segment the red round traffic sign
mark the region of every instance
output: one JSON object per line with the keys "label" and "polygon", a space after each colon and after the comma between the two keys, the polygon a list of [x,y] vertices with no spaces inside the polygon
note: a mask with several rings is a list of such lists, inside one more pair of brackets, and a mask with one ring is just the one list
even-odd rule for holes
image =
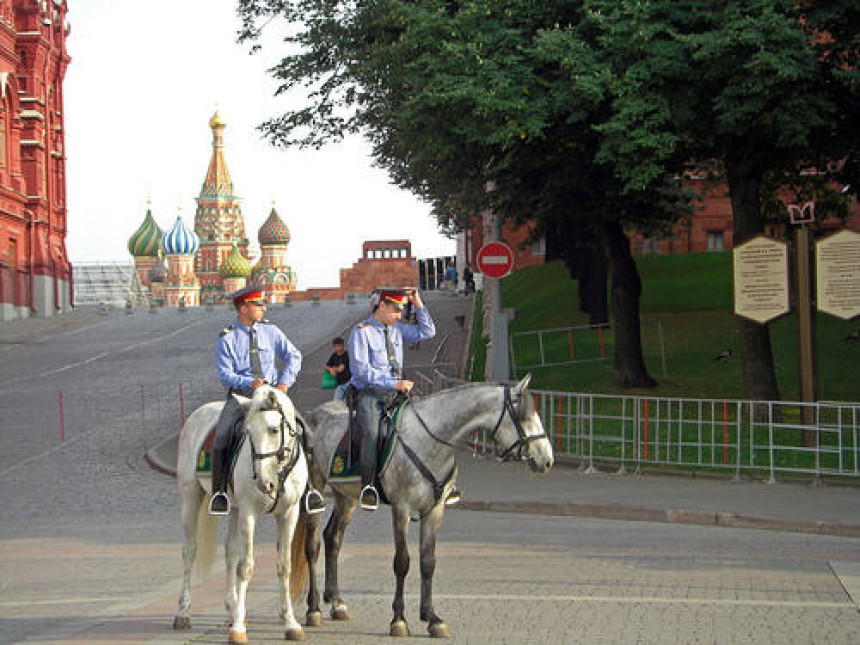
{"label": "red round traffic sign", "polygon": [[510,248],[505,244],[501,242],[488,242],[481,247],[476,257],[477,268],[488,278],[500,278],[504,277],[510,273],[513,267],[513,254]]}

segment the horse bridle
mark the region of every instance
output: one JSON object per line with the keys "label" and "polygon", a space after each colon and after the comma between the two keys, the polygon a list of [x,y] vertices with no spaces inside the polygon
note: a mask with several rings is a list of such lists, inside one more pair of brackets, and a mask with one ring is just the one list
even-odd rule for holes
{"label": "horse bridle", "polygon": [[[531,442],[547,437],[545,431],[535,435],[527,435],[521,421],[518,408],[522,405],[521,399],[522,394],[517,397],[518,401],[517,408],[515,408],[509,385],[505,385],[503,409],[490,436],[493,441],[499,459],[504,462],[514,460],[521,461],[526,458],[526,450]],[[519,438],[500,454],[498,450],[497,434],[506,414],[510,416]]]}
{"label": "horse bridle", "polygon": [[[267,512],[271,513],[277,505],[284,487],[284,483],[298,460],[300,451],[298,441],[293,442],[293,447],[286,447],[286,434],[295,439],[298,434],[297,429],[290,425],[280,403],[276,401],[274,407],[260,408],[260,412],[276,410],[280,415],[281,419],[279,426],[280,445],[277,450],[261,453],[257,453],[251,434],[246,432],[251,451],[253,480],[257,480],[259,476],[257,469],[257,463],[269,458],[274,457],[278,466],[278,485],[273,504]],[[289,460],[284,466],[285,456],[289,453]]]}
{"label": "horse bridle", "polygon": [[[518,403],[515,408],[510,385],[504,385],[504,400],[502,410],[491,434],[496,454],[501,461],[524,460],[526,456],[525,452],[531,442],[547,437],[545,432],[534,435],[527,435],[520,419],[519,410],[521,395],[517,397]],[[513,442],[507,449],[500,453],[498,447],[497,433],[506,415],[510,416],[518,435],[518,439]],[[457,448],[457,446],[437,436],[427,425],[412,405],[413,411],[424,429],[435,441],[452,448]]]}

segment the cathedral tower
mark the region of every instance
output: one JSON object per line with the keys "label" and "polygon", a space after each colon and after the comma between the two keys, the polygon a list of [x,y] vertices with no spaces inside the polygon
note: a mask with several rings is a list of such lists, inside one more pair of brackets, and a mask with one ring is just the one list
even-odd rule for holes
{"label": "cathedral tower", "polygon": [[220,301],[224,295],[223,277],[220,271],[221,266],[236,245],[243,256],[247,257],[248,240],[245,233],[245,226],[238,198],[234,195],[233,186],[224,155],[223,133],[226,125],[217,110],[209,121],[213,133],[212,153],[207,173],[198,198],[194,229],[200,239],[200,250],[196,259],[196,271],[201,287],[201,296],[204,301]]}

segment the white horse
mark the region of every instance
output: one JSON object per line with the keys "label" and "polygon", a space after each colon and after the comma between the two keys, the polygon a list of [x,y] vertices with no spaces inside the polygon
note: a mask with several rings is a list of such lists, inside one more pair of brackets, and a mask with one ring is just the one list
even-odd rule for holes
{"label": "white horse", "polygon": [[[246,413],[244,440],[235,459],[232,500],[226,549],[226,585],[225,604],[230,616],[229,643],[246,643],[246,592],[254,567],[254,532],[258,516],[267,513],[274,515],[277,527],[278,573],[280,584],[280,616],[284,620],[285,638],[289,640],[305,640],[305,634],[293,613],[292,600],[301,593],[307,574],[307,566],[303,551],[305,523],[297,524],[301,496],[305,489],[308,477],[307,465],[299,438],[294,407],[287,395],[274,388],[264,386],[257,389],[252,399],[237,397]],[[197,559],[195,572],[205,574],[212,562],[218,527],[218,518],[208,515],[208,500],[211,495],[211,483],[208,477],[202,481],[196,471],[198,456],[208,434],[216,424],[224,402],[215,402],[202,405],[187,420],[178,439],[177,478],[182,505],[181,517],[184,533],[182,587],[173,629],[190,629],[190,588],[192,567]]]}
{"label": "white horse", "polygon": [[[502,460],[527,460],[532,470],[544,473],[553,466],[553,451],[527,388],[530,375],[514,386],[488,383],[462,385],[410,401],[400,411],[396,438],[387,464],[381,464],[380,477],[384,493],[390,503],[396,552],[394,562],[396,585],[390,636],[410,636],[404,613],[404,584],[409,566],[407,535],[410,518],[420,517],[420,562],[421,584],[420,619],[428,623],[428,631],[432,637],[450,637],[450,629],[434,611],[432,599],[432,579],[435,568],[435,545],[445,509],[445,501],[456,479],[455,449],[464,447],[475,431],[488,430]],[[336,620],[349,620],[349,612],[338,590],[337,561],[344,533],[355,511],[361,483],[329,479],[330,464],[347,426],[347,408],[341,400],[318,406],[307,418],[313,429],[314,443],[311,477],[320,491],[327,480],[334,494],[335,506],[324,532],[326,554],[324,602],[331,604],[331,617]],[[319,554],[319,515],[302,516],[308,525],[306,549],[310,580],[306,621],[307,626],[320,626],[322,622],[316,578],[316,561]]]}

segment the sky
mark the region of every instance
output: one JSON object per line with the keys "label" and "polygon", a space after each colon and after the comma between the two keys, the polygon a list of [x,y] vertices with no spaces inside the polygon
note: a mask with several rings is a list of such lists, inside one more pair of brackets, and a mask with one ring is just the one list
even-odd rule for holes
{"label": "sky", "polygon": [[278,149],[262,139],[255,126],[301,101],[301,97],[274,97],[276,83],[265,71],[283,55],[283,46],[272,24],[261,53],[250,55],[248,45],[234,42],[239,25],[233,0],[68,0],[70,30],[67,47],[71,60],[63,83],[67,157],[68,251],[72,262],[132,260],[125,246],[150,207],[157,223],[166,232],[180,214],[189,227],[193,227],[196,204],[211,155],[212,132],[207,122],[217,109],[227,125],[224,134],[226,160],[245,219],[247,236],[254,241],[273,204],[292,234],[287,260],[298,276],[298,289],[338,286],[340,268],[347,268],[360,258],[363,240],[409,239],[416,258],[455,254],[455,241],[441,235],[426,203],[391,184],[384,170],[374,167],[365,141],[357,136],[318,150]]}

